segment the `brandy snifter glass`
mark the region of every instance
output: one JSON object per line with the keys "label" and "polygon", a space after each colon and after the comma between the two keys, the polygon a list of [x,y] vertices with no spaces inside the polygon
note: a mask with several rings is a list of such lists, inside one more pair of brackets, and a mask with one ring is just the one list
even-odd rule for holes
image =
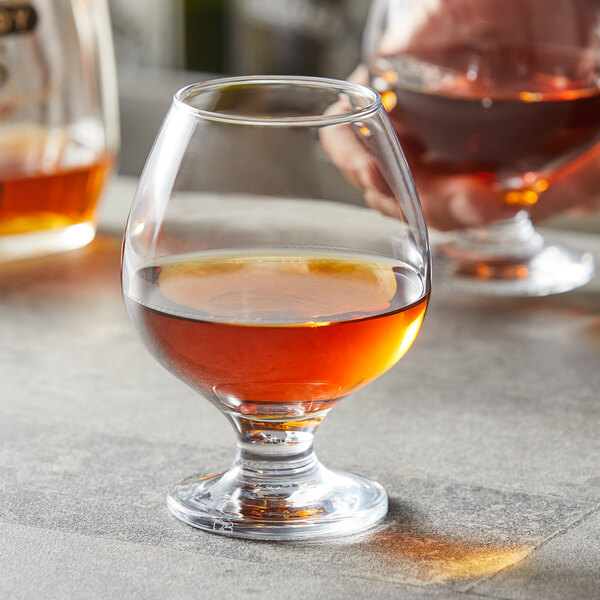
{"label": "brandy snifter glass", "polygon": [[[124,241],[122,286],[128,314],[145,346],[162,365],[218,408],[232,424],[237,435],[237,459],[224,473],[194,475],[177,483],[168,495],[168,507],[176,517],[195,527],[233,536],[263,539],[301,539],[358,532],[374,525],[387,514],[387,495],[380,485],[360,476],[324,468],[316,459],[313,449],[313,432],[336,403],[390,369],[408,349],[420,329],[431,289],[427,234],[412,181],[378,93],[363,86],[321,78],[251,77],[222,79],[195,84],[178,92],[147,161],[130,213]],[[366,194],[355,178],[371,181],[373,195]],[[376,189],[386,191],[380,207]]]}
{"label": "brandy snifter glass", "polygon": [[[365,60],[369,68],[370,82],[381,94],[427,210],[424,216],[441,223],[445,215],[475,225],[455,232],[454,239],[441,248],[448,260],[450,279],[455,287],[490,295],[533,296],[563,292],[587,283],[595,273],[591,253],[571,250],[544,239],[531,223],[530,214],[544,214],[546,201],[559,178],[576,177],[575,169],[597,153],[600,139],[600,3],[596,0],[435,0],[376,0],[365,30]],[[558,208],[585,203],[585,198],[552,198],[552,205]]]}

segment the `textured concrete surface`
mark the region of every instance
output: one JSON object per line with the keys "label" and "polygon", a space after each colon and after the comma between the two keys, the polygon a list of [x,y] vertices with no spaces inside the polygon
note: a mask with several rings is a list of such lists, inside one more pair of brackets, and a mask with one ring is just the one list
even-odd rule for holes
{"label": "textured concrete surface", "polygon": [[[390,373],[335,408],[317,433],[317,452],[326,465],[360,472],[385,484],[391,500],[389,517],[379,528],[360,536],[315,543],[287,544],[233,540],[201,532],[176,522],[163,504],[168,487],[180,477],[199,471],[212,472],[226,467],[233,455],[234,436],[222,415],[152,361],[127,320],[119,292],[119,236],[132,192],[131,183],[118,179],[111,187],[102,219],[103,232],[86,250],[0,266],[0,598],[218,598],[222,597],[351,598],[599,598],[600,586],[600,279],[578,291],[543,299],[489,300],[460,297],[438,280],[421,335],[407,356]],[[600,237],[564,233],[568,242],[593,251],[600,262]]]}

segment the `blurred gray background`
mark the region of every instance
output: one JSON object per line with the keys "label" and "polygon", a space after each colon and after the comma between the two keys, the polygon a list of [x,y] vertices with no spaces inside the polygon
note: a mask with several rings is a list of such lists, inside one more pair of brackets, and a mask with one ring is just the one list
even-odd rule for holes
{"label": "blurred gray background", "polygon": [[139,175],[150,147],[175,91],[187,84],[217,75],[274,74],[297,75],[315,75],[345,79],[359,61],[362,31],[370,2],[366,0],[171,0],[167,3],[163,0],[110,0],[110,7],[119,77],[122,137],[122,149],[119,169],[122,174]]}

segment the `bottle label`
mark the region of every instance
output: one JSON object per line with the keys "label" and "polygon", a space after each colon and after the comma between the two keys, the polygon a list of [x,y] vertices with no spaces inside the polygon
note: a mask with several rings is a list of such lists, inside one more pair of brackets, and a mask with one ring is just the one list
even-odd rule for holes
{"label": "bottle label", "polygon": [[0,36],[15,34],[21,34],[30,32],[35,29],[38,21],[38,16],[34,7],[30,4],[11,4],[9,5],[0,5]]}

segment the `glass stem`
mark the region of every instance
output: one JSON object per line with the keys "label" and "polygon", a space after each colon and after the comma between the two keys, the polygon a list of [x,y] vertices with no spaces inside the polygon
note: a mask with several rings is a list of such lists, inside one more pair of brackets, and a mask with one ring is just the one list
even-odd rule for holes
{"label": "glass stem", "polygon": [[319,464],[313,449],[314,434],[318,426],[325,416],[326,410],[299,421],[278,421],[249,419],[237,414],[228,415],[236,430],[238,438],[237,442],[238,450],[235,465],[241,467],[244,479],[250,481],[279,479],[288,481],[305,477],[318,471]]}
{"label": "glass stem", "polygon": [[527,211],[521,210],[511,218],[494,222],[486,226],[466,229],[457,233],[455,240],[446,248],[446,252],[451,258],[477,259],[512,258],[516,259],[532,257],[544,246],[542,236],[536,232]]}

